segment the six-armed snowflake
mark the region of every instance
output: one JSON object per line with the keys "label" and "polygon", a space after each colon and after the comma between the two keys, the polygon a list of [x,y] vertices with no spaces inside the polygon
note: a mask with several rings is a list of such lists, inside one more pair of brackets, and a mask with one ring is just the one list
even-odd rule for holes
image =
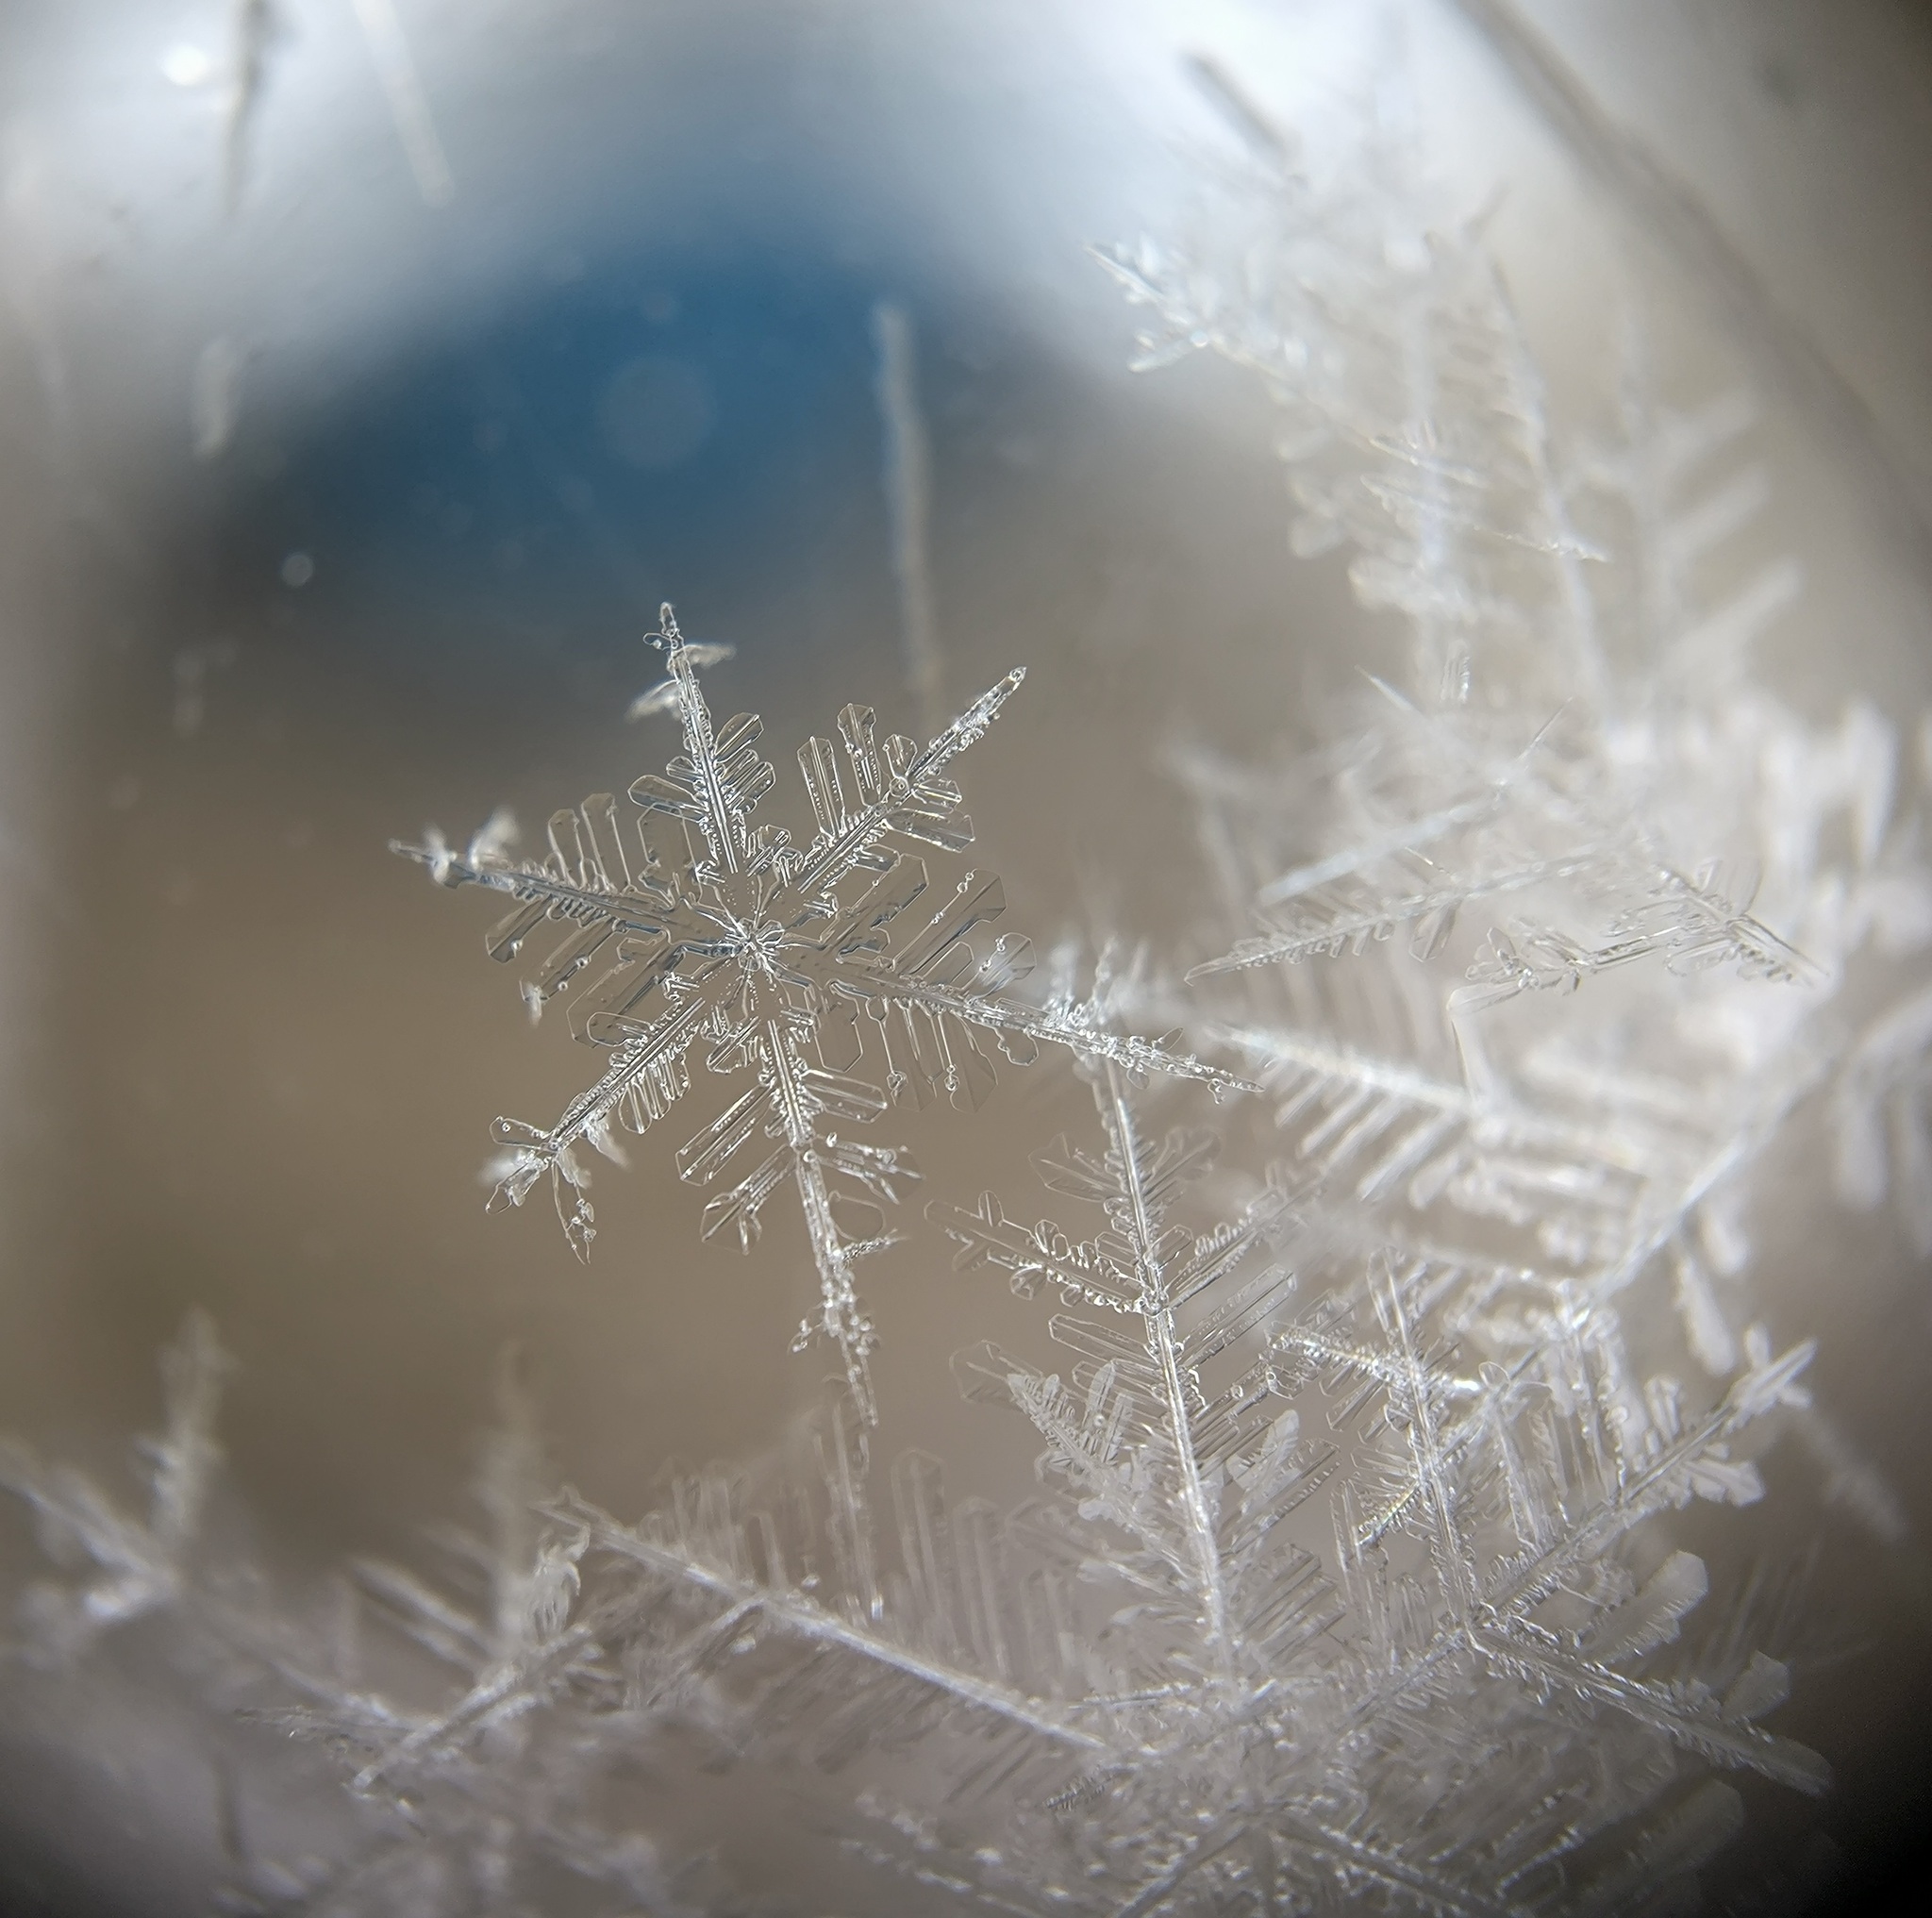
{"label": "six-armed snowflake", "polygon": [[[507,860],[486,828],[460,857],[440,840],[393,846],[446,886],[481,885],[517,902],[487,939],[491,957],[511,961],[541,927],[565,929],[523,987],[532,1010],[572,987],[576,1036],[609,1052],[608,1066],[550,1127],[500,1118],[498,1199],[516,1206],[547,1176],[572,1246],[583,1256],[595,1233],[580,1142],[622,1162],[615,1126],[641,1134],[689,1090],[693,1052],[710,1073],[748,1076],[751,1085],[680,1147],[675,1161],[684,1179],[708,1185],[729,1166],[747,1168],[705,1208],[704,1236],[730,1229],[749,1248],[767,1200],[788,1182],[795,1190],[822,1289],[818,1317],[800,1328],[836,1343],[858,1403],[872,1407],[866,1363],[875,1337],[853,1282],[857,1260],[891,1243],[880,1209],[920,1175],[904,1150],[858,1142],[841,1129],[875,1121],[893,1101],[923,1107],[941,1093],[976,1109],[997,1081],[996,1055],[1027,1064],[1050,1042],[1139,1074],[1156,1070],[1230,1089],[1240,1080],[1152,1042],[1113,1032],[1064,999],[1032,1006],[1008,993],[1033,967],[1029,942],[1002,933],[976,954],[967,937],[1005,912],[999,878],[969,869],[950,888],[935,882],[920,847],[957,855],[974,837],[949,764],[982,736],[1024,677],[1014,669],[924,746],[896,733],[880,742],[872,709],[848,704],[838,719],[851,792],[830,742],[811,737],[797,755],[815,820],[807,843],[751,817],[776,776],[758,749],[763,722],[745,712],[715,726],[696,675],[709,651],[686,642],[667,603],[649,642],[664,652],[669,677],[638,705],[676,713],[684,751],[629,788],[636,807],[681,828],[678,851],[666,858],[607,793],[553,816],[546,861]],[[593,964],[606,968],[590,986],[573,985]]]}

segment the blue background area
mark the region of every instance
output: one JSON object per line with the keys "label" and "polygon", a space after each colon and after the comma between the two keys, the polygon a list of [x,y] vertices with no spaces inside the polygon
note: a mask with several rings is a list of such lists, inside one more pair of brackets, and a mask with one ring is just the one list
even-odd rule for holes
{"label": "blue background area", "polygon": [[[520,304],[402,352],[376,375],[293,417],[255,419],[237,450],[224,537],[230,577],[271,582],[291,552],[313,556],[313,583],[288,596],[299,615],[420,609],[424,647],[521,645],[567,625],[575,645],[620,634],[632,644],[659,604],[758,570],[801,569],[858,538],[890,591],[871,313],[880,286],[822,259],[749,250],[735,257],[653,254],[590,267],[565,255]],[[709,394],[710,420],[700,444],[656,469],[625,459],[598,413],[614,377],[641,357],[692,372]]]}

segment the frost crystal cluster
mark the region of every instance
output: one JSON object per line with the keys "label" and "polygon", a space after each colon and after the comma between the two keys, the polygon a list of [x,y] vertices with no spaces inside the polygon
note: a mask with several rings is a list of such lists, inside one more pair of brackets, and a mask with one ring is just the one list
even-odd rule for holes
{"label": "frost crystal cluster", "polygon": [[[842,1376],[812,1421],[763,1459],[681,1476],[635,1522],[555,1484],[513,1365],[477,1487],[488,1527],[443,1538],[448,1581],[374,1560],[348,1569],[332,1623],[308,1625],[204,1544],[222,1352],[199,1317],[166,1357],[169,1414],[144,1518],[20,1449],[0,1459],[66,1574],[25,1594],[18,1657],[59,1668],[138,1619],[168,1618],[226,1701],[329,1758],[363,1824],[328,1852],[289,1858],[237,1841],[229,1909],[341,1913],[972,1910],[1139,1918],[1359,1910],[1477,1916],[1674,1910],[1744,1816],[1732,1772],[1816,1794],[1826,1761],[1776,1726],[1801,1643],[1771,1576],[1722,1594],[1684,1532],[1690,1508],[1754,1504],[1769,1436],[1795,1428],[1855,1516],[1895,1543],[1899,1503],[1807,1389],[1811,1345],[1754,1286],[1753,1176],[1803,1115],[1824,1115],[1844,1200],[1895,1206],[1913,1246],[1932,1253],[1932,994],[1907,964],[1932,939],[1932,888],[1902,742],[1869,704],[1820,727],[1758,684],[1750,653],[1802,581],[1752,538],[1768,500],[1742,399],[1671,405],[1631,321],[1601,431],[1560,432],[1502,276],[1473,229],[1435,216],[1380,133],[1324,163],[1204,69],[1244,148],[1184,247],[1144,240],[1105,258],[1151,321],[1143,364],[1212,349],[1262,379],[1278,407],[1300,554],[1345,550],[1357,596],[1402,633],[1410,662],[1341,704],[1304,756],[1259,768],[1179,743],[1172,756],[1222,895],[1168,974],[1141,966],[1028,995],[1029,947],[1002,932],[1000,882],[975,866],[955,767],[1021,685],[1013,672],[921,746],[855,705],[797,754],[811,824],[797,835],[758,814],[778,783],[751,714],[715,724],[697,675],[718,657],[661,619],[666,681],[639,703],[679,727],[669,767],[552,818],[547,858],[513,860],[498,834],[401,847],[441,884],[503,895],[490,955],[521,963],[533,1013],[561,994],[598,1070],[553,1125],[497,1121],[496,1198],[516,1206],[545,1183],[580,1256],[595,1235],[583,1147],[615,1159],[710,1077],[723,1082],[674,1160],[709,1197],[700,1229],[751,1243],[781,1196]],[[954,1359],[965,1396],[1031,1426],[1039,1484],[1017,1508],[949,1494],[936,1457],[874,1458],[876,1337],[853,1276],[921,1171],[865,1128],[942,1096],[968,1112],[1044,1052],[1091,1093],[1091,1116],[1031,1154],[1041,1192],[937,1190],[898,1258],[1034,1302],[1033,1332]]]}

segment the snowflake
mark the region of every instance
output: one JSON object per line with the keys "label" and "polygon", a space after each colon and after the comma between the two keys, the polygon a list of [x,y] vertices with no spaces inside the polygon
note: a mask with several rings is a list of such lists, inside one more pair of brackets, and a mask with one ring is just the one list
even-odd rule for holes
{"label": "snowflake", "polygon": [[1173,1074],[1227,1090],[1240,1079],[1147,1040],[1110,1032],[1070,1003],[1024,1004],[1007,992],[1032,969],[1031,943],[1003,933],[977,956],[966,937],[1005,912],[999,878],[970,869],[946,892],[910,844],[957,855],[974,837],[948,766],[989,728],[1024,674],[1010,672],[923,748],[903,735],[878,741],[873,709],[848,704],[838,726],[853,788],[848,795],[832,744],[815,736],[798,753],[816,828],[805,844],[751,816],[776,778],[758,749],[763,722],[745,712],[715,727],[695,672],[708,653],[684,640],[668,603],[649,643],[663,650],[669,676],[639,705],[676,713],[684,752],[629,788],[638,809],[682,826],[683,857],[662,857],[640,829],[627,835],[614,796],[603,793],[552,818],[547,861],[511,863],[487,829],[459,857],[433,833],[425,845],[394,844],[445,886],[478,885],[517,902],[487,940],[492,958],[512,960],[540,927],[561,921],[568,930],[523,988],[533,1013],[596,962],[608,968],[575,993],[576,1036],[609,1052],[609,1064],[550,1127],[499,1118],[494,1134],[507,1148],[493,1199],[517,1206],[547,1176],[570,1243],[582,1257],[595,1233],[579,1142],[622,1162],[616,1126],[642,1134],[689,1090],[693,1051],[711,1074],[748,1076],[754,1083],[677,1151],[679,1176],[699,1185],[760,1154],[704,1211],[704,1237],[730,1229],[748,1250],[774,1192],[794,1189],[821,1283],[818,1316],[800,1326],[799,1345],[817,1333],[838,1345],[855,1397],[871,1411],[868,1360],[876,1338],[854,1283],[857,1262],[889,1243],[881,1209],[920,1175],[904,1150],[858,1142],[840,1128],[872,1123],[894,1102],[924,1107],[941,1092],[976,1110],[998,1079],[995,1055],[1024,1065],[1048,1042],[1138,1072]]}
{"label": "snowflake", "polygon": [[[959,1268],[1003,1267],[1018,1293],[1058,1295],[1048,1332],[1074,1359],[1064,1379],[987,1345],[961,1357],[970,1393],[1016,1406],[1046,1442],[1039,1475],[1060,1500],[1058,1548],[1122,1603],[1093,1647],[1096,1685],[1078,1721],[1107,1746],[1078,1794],[1111,1842],[1103,1851],[1111,1911],[1213,1910],[1338,1879],[1428,1909],[1472,1912],[1533,1908],[1565,1882],[1568,1854],[1619,1820],[1669,1824],[1652,1783],[1670,1779],[1669,1747],[1817,1792],[1827,1775],[1818,1756],[1755,1725],[1786,1695],[1785,1668],[1730,1640],[1667,1678],[1645,1670],[1708,1589],[1702,1561],[1679,1551],[1641,1581],[1623,1563],[1623,1544],[1650,1517],[1698,1497],[1745,1505],[1763,1493],[1755,1466],[1731,1453],[1737,1434],[1779,1406],[1802,1407],[1809,1343],[1778,1357],[1754,1327],[1744,1370],[1720,1404],[1692,1418],[1668,1377],[1632,1385],[1615,1316],[1533,1275],[1385,1246],[1356,1254],[1274,1174],[1232,1219],[1196,1235],[1177,1220],[1178,1200],[1214,1166],[1212,1134],[1149,1129],[1118,1073],[1093,1074],[1105,1149],[1093,1155],[1058,1140],[1034,1160],[1048,1188],[1103,1212],[1104,1230],[1078,1242],[1052,1222],[1021,1226],[988,1193],[974,1210],[935,1204],[931,1216],[960,1244]],[[1553,1329],[1518,1351],[1459,1364],[1507,1291]],[[1332,1506],[1336,1576],[1324,1576],[1307,1518]],[[1291,1321],[1283,1307],[1324,1268],[1338,1280]]]}

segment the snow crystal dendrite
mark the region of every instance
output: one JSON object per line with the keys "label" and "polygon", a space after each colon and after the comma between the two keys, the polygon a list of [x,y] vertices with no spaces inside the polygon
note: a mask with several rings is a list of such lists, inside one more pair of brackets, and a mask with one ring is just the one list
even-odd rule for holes
{"label": "snow crystal dendrite", "polygon": [[[944,1092],[959,1107],[978,1109],[998,1078],[996,1056],[1024,1065],[1049,1042],[1137,1073],[1162,1072],[1226,1088],[1234,1076],[1142,1039],[1112,1033],[1069,1006],[1028,1004],[1008,992],[1033,967],[1029,942],[1004,933],[976,954],[966,937],[1006,910],[998,877],[969,869],[949,889],[935,883],[924,852],[958,855],[974,839],[950,763],[982,737],[1024,677],[1014,669],[922,747],[903,734],[879,740],[873,709],[848,704],[838,720],[846,775],[830,742],[811,737],[797,754],[814,821],[806,842],[751,817],[777,777],[758,750],[762,720],[742,712],[715,726],[696,675],[705,651],[685,641],[668,603],[649,643],[663,651],[669,677],[637,705],[676,715],[684,751],[631,784],[632,820],[608,792],[552,817],[547,860],[514,863],[485,837],[458,856],[437,837],[392,849],[425,865],[441,886],[477,885],[516,902],[486,942],[492,958],[509,962],[544,926],[566,928],[523,987],[532,1012],[571,988],[576,1037],[609,1053],[606,1068],[550,1127],[499,1118],[500,1170],[493,1201],[518,1205],[547,1176],[573,1249],[585,1255],[595,1232],[580,1143],[623,1162],[616,1127],[642,1134],[689,1091],[693,1052],[710,1074],[749,1078],[752,1084],[677,1150],[679,1176],[708,1185],[730,1165],[744,1169],[704,1210],[703,1236],[730,1231],[749,1249],[769,1198],[786,1185],[794,1192],[821,1284],[819,1313],[800,1329],[836,1343],[856,1398],[870,1409],[868,1359],[875,1336],[854,1282],[857,1262],[892,1242],[881,1212],[920,1174],[906,1151],[854,1140],[844,1128],[874,1123],[894,1103],[924,1106]],[[642,832],[643,817],[672,822],[682,844],[665,854]]]}

